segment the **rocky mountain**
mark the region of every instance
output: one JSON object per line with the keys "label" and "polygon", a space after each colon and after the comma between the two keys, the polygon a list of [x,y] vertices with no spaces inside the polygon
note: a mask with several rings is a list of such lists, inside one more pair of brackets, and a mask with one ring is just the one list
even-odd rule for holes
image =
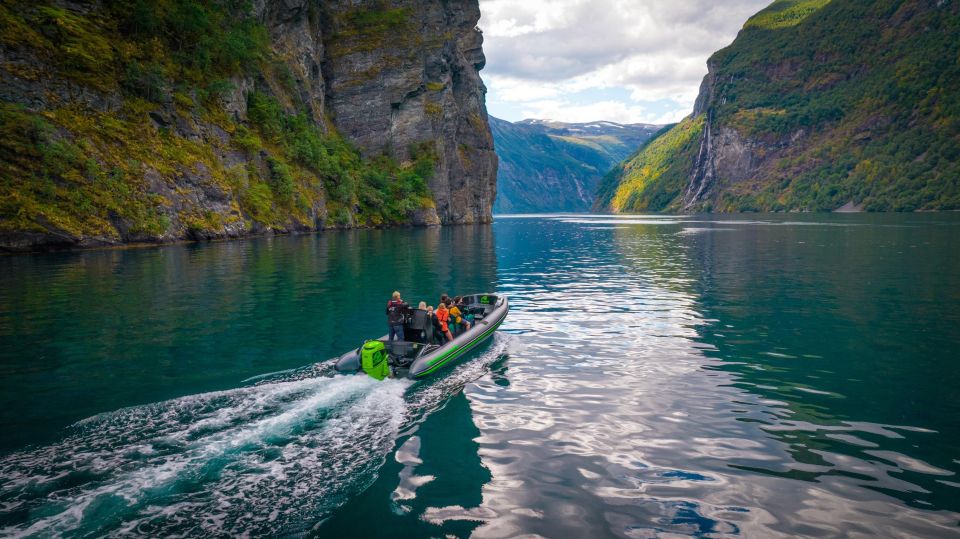
{"label": "rocky mountain", "polygon": [[0,5],[0,248],[21,249],[241,236],[248,234],[315,230],[330,227],[489,222],[496,189],[496,160],[478,71],[484,66],[477,1],[411,0],[370,1],[258,0],[251,2],[184,0],[79,2],[10,0]]}
{"label": "rocky mountain", "polygon": [[597,207],[617,211],[819,211],[836,210],[899,211],[960,209],[960,2],[944,0],[778,0],[748,20],[734,42],[711,57],[692,115],[655,138],[610,173],[599,187]]}
{"label": "rocky mountain", "polygon": [[570,123],[529,119],[514,123],[490,117],[496,152],[499,158],[498,191],[494,207],[496,213],[548,212],[553,211],[585,211],[591,207],[598,184],[604,173],[627,156],[662,126],[645,124],[620,124],[612,122]]}

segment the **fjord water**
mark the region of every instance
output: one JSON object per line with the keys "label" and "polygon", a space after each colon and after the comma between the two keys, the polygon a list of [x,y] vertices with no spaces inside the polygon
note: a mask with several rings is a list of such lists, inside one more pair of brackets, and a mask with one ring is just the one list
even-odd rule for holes
{"label": "fjord water", "polygon": [[[594,537],[721,536],[956,536],[960,531],[960,215],[675,216],[503,216],[492,226],[336,232],[225,243],[0,258],[0,535],[302,534],[323,537],[368,536]],[[394,288],[411,300],[435,301],[438,293],[495,290],[510,296],[511,314],[491,343],[449,371],[426,382],[372,381],[360,376],[334,376],[326,359],[383,332],[383,303]]]}

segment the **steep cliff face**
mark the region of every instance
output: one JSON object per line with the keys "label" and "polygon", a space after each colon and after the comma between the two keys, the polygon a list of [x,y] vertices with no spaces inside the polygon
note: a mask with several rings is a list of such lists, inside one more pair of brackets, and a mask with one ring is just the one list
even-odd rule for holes
{"label": "steep cliff face", "polygon": [[778,0],[749,20],[732,45],[712,55],[691,116],[641,150],[606,181],[597,204],[615,211],[825,211],[839,208],[894,211],[960,208],[960,64],[956,61],[960,53],[960,6],[957,2],[820,0]]}
{"label": "steep cliff face", "polygon": [[305,0],[257,0],[243,9],[232,2],[167,1],[94,4],[12,2],[0,6],[0,248],[13,249],[239,236],[255,233],[407,223],[422,224],[490,222],[496,186],[496,159],[484,104],[485,89],[477,73],[484,65],[477,3],[415,0],[369,3]]}
{"label": "steep cliff face", "polygon": [[598,182],[611,167],[626,157],[663,126],[647,124],[621,124],[603,121],[586,123],[567,123],[545,120],[525,120],[514,123],[491,117],[490,121],[499,162],[498,173],[498,191],[494,209],[498,213],[585,211],[593,204]]}
{"label": "steep cliff face", "polygon": [[478,73],[486,62],[481,48],[482,36],[476,27],[480,14],[477,2],[419,1],[381,7],[377,12],[362,11],[353,0],[324,2],[321,12],[323,41],[326,51],[322,72],[327,85],[327,105],[335,124],[368,155],[388,153],[401,162],[413,158],[411,152],[424,143],[439,157],[430,183],[440,220],[445,223],[489,222],[496,190],[497,161],[487,120],[484,98],[485,89]]}

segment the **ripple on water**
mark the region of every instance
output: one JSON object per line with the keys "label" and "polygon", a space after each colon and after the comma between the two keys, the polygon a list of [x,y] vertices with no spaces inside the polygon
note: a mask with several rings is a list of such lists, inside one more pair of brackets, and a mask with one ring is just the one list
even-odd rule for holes
{"label": "ripple on water", "polygon": [[[499,219],[495,226],[497,290],[510,296],[512,312],[488,349],[446,374],[426,384],[374,383],[359,377],[330,377],[329,363],[253,377],[253,385],[105,413],[79,423],[60,441],[0,457],[0,534],[153,535],[249,532],[253,535],[306,532],[322,536],[377,535],[511,537],[623,536],[634,537],[956,536],[960,507],[958,405],[952,391],[960,382],[951,352],[960,338],[956,228],[873,226],[895,217],[791,216],[736,217],[560,215]],[[404,256],[440,273],[469,270],[462,260],[437,270],[434,250],[403,249]],[[266,278],[244,309],[275,293],[282,281]],[[401,243],[403,231],[370,231]],[[458,237],[463,251],[472,253],[469,237]]]}
{"label": "ripple on water", "polygon": [[68,437],[56,444],[17,452],[0,459],[0,501],[5,518],[3,533],[33,535],[87,534],[198,535],[210,534],[258,535],[305,530],[374,478],[377,466],[392,448],[400,429],[420,420],[465,383],[481,375],[500,354],[506,342],[498,340],[477,358],[464,364],[436,383],[414,387],[406,380],[377,381],[363,376],[331,376],[329,363],[272,375],[252,386],[190,396],[95,416],[77,423]]}

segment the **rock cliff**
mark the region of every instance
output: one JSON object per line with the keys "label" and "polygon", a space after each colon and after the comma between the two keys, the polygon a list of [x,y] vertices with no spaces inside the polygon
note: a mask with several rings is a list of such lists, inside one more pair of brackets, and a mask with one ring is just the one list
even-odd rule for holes
{"label": "rock cliff", "polygon": [[874,211],[948,210],[960,207],[960,66],[955,59],[960,55],[960,3],[911,0],[882,0],[871,2],[848,0],[778,0],[748,20],[733,44],[712,55],[692,115],[655,139],[622,164],[601,185],[598,206],[616,211],[821,211],[860,209]]}
{"label": "rock cliff", "polygon": [[0,249],[23,249],[242,236],[247,234],[317,230],[330,227],[489,222],[496,190],[496,160],[484,102],[485,89],[477,73],[484,66],[477,1],[405,0],[371,2],[300,0],[256,0],[251,3],[170,0],[163,2],[7,2],[0,9]]}

